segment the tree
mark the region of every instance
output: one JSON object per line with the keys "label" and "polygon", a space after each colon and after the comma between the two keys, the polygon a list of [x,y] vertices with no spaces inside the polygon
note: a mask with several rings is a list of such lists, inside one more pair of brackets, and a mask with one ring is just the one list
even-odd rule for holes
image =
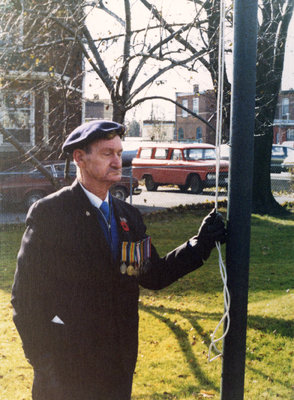
{"label": "tree", "polygon": [[[289,24],[293,14],[294,2],[290,0],[259,0],[259,20],[257,57],[256,106],[256,124],[254,138],[254,167],[253,190],[253,204],[252,211],[256,213],[267,214],[283,213],[284,209],[276,202],[271,191],[270,170],[271,150],[273,138],[273,124],[282,77],[286,42]],[[208,57],[199,57],[199,60],[209,72],[216,92],[218,83],[218,36],[220,13],[220,0],[205,1],[191,0],[199,10],[206,10],[197,21],[203,46],[207,51]],[[224,81],[224,112],[225,124],[229,125],[230,115],[230,101],[231,85],[228,79],[225,68]],[[172,29],[153,6],[146,0],[140,0],[153,14],[156,19],[171,33]],[[192,42],[186,43],[182,37],[176,36],[176,40],[186,44],[188,51],[197,53],[197,49]],[[232,11],[229,7],[226,14],[226,21],[230,25],[232,21]]]}
{"label": "tree", "polygon": [[270,169],[271,151],[273,139],[273,123],[280,89],[283,70],[285,48],[289,24],[293,14],[294,3],[290,0],[277,1],[271,0],[264,0],[261,9],[261,21],[259,25],[257,59],[257,82],[256,105],[256,120],[254,148],[254,170],[253,193],[253,211],[257,213],[264,213],[273,214],[281,212],[281,208],[272,195],[270,181]]}
{"label": "tree", "polygon": [[[1,133],[4,138],[5,147],[10,141],[17,148],[18,154],[1,149],[1,169],[27,159],[33,160],[35,156],[40,159],[48,157],[55,158],[60,155],[60,145],[67,134],[81,121],[82,99],[81,93],[82,81],[82,58],[81,53],[74,38],[68,39],[66,34],[53,19],[44,19],[42,11],[45,1],[23,0],[0,0],[0,77],[1,91],[0,95],[1,119]],[[62,5],[59,9],[59,16],[66,19],[68,15],[66,9]],[[38,168],[43,169],[40,164]]]}
{"label": "tree", "polygon": [[128,128],[128,136],[133,137],[139,137],[140,135],[140,125],[136,120],[132,120],[129,125]]}
{"label": "tree", "polygon": [[[197,59],[207,51],[200,48],[197,52],[187,53],[184,46],[176,41],[174,37],[184,35],[187,41],[195,29],[195,19],[192,12],[186,21],[171,22],[169,25],[174,28],[171,34],[139,2],[131,7],[130,1],[119,2],[114,0],[111,4],[116,3],[117,13],[107,8],[102,0],[91,2],[83,0],[76,1],[68,0],[61,2],[54,0],[1,0],[4,10],[1,19],[2,36],[6,45],[0,56],[2,72],[7,75],[7,70],[15,69],[21,75],[35,73],[41,71],[58,80],[62,90],[59,97],[60,103],[64,103],[63,128],[56,127],[57,136],[50,138],[57,143],[54,154],[58,154],[58,145],[69,130],[68,118],[70,114],[68,106],[68,98],[69,88],[74,87],[81,77],[80,71],[77,71],[76,78],[71,80],[65,80],[66,71],[74,65],[77,45],[87,62],[108,91],[113,105],[113,119],[123,123],[127,111],[146,100],[146,90],[154,84],[159,88],[164,82],[161,76],[175,67],[193,70]],[[89,28],[89,18],[94,12],[100,24],[95,24],[104,29],[96,31]],[[145,11],[145,18],[133,30],[131,22],[135,20],[131,14],[136,11],[136,15]],[[60,58],[62,61],[57,68],[57,62]],[[111,29],[105,31],[105,26],[111,27]],[[50,126],[56,122],[52,118]],[[134,10],[139,4],[140,10]],[[64,69],[59,67],[64,64]],[[185,5],[190,3],[186,0]]]}

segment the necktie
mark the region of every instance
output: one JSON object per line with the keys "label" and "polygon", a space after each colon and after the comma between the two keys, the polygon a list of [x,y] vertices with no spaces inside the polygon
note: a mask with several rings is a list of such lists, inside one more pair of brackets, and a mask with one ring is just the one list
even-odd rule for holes
{"label": "necktie", "polygon": [[109,222],[110,213],[109,206],[107,202],[103,201],[100,207],[100,209],[104,215],[108,224],[109,224],[110,220]]}
{"label": "necktie", "polygon": [[[102,223],[102,228],[109,244],[111,248],[113,257],[116,260],[118,256],[119,240],[117,227],[114,215],[111,212],[111,218],[110,215],[110,210],[109,205],[107,202],[103,201],[100,207],[100,211],[102,212],[104,216],[106,221],[101,221]],[[104,223],[107,221],[107,224]]]}

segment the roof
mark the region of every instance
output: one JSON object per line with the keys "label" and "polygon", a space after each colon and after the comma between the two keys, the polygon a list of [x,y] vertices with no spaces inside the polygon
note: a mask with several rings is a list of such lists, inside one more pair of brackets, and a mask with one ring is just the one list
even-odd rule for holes
{"label": "roof", "polygon": [[215,146],[207,143],[181,143],[159,142],[161,143],[157,143],[151,144],[152,143],[146,144],[142,143],[141,145],[140,143],[140,148],[155,148],[153,147],[162,148],[179,148],[183,149],[188,148],[215,148]]}

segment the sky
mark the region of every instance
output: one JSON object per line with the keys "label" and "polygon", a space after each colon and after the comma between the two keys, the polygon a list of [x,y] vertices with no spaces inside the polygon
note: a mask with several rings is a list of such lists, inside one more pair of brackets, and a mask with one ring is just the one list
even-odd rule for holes
{"label": "sky", "polygon": [[[158,94],[175,99],[175,92],[191,92],[193,84],[199,84],[200,90],[212,89],[212,85],[209,73],[203,67],[198,70],[198,73],[191,76],[191,74],[179,69],[174,69],[162,77],[165,83],[159,86],[154,85],[143,93],[146,97],[154,94]],[[150,118],[152,109],[158,119],[174,120],[175,107],[171,102],[157,101],[148,101],[137,107],[127,114],[127,120],[135,119],[141,120]],[[282,83],[282,90],[294,89],[294,17],[293,15],[288,32],[288,38],[286,46],[286,50]],[[87,98],[93,98],[93,95],[98,93],[100,98],[109,98],[108,92],[99,81],[96,74],[87,74],[85,82],[85,93]],[[162,2],[169,11],[172,10],[175,20],[184,21],[189,19],[189,13],[183,13],[187,8],[182,6],[183,2],[176,2],[173,0],[156,0],[159,7]],[[143,24],[147,24],[146,13],[143,13],[138,1],[134,0],[133,3],[137,11],[132,21],[132,29],[135,29]],[[93,34],[101,28],[97,22],[102,19],[92,14],[89,19],[89,26]],[[123,2],[119,0],[112,0],[107,3],[115,6],[113,9],[122,16],[124,15],[123,6]],[[104,15],[103,20],[108,29],[110,35],[112,32],[111,24],[113,24],[111,17]],[[229,60],[227,60],[229,79],[231,73]]]}

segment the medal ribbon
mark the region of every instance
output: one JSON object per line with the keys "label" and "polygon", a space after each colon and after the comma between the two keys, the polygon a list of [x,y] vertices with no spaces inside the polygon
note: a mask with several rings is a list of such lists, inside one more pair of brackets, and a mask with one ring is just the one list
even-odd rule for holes
{"label": "medal ribbon", "polygon": [[125,242],[127,241],[122,242],[121,255],[121,262],[130,265],[134,265],[138,268],[141,264],[151,256],[151,238],[147,237],[141,241],[133,242]]}
{"label": "medal ribbon", "polygon": [[127,254],[128,242],[122,242],[122,259],[121,261],[126,263],[127,261]]}

